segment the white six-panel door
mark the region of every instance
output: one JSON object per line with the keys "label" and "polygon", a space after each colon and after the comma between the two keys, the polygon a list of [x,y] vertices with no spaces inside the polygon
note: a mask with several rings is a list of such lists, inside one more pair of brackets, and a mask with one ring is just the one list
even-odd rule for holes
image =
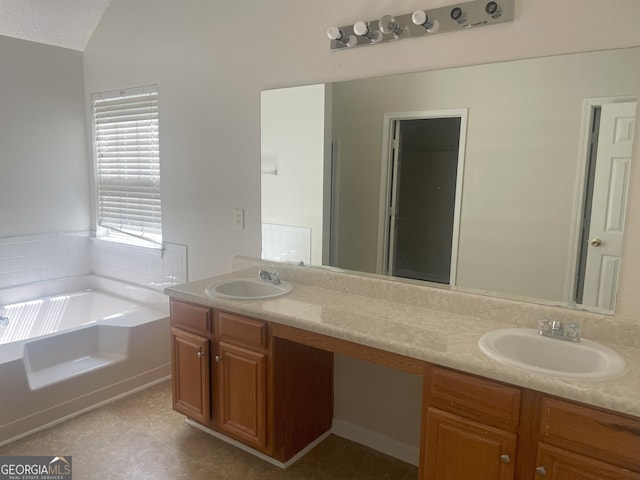
{"label": "white six-panel door", "polygon": [[602,105],[598,143],[588,248],[582,304],[613,311],[621,256],[624,227],[635,124],[636,102],[628,102]]}

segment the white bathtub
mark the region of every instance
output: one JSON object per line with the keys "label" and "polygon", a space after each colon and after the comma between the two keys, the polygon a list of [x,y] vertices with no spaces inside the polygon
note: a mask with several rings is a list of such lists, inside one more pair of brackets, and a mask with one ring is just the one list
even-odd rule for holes
{"label": "white bathtub", "polygon": [[170,371],[169,313],[167,296],[159,292],[96,276],[81,276],[0,290],[0,305],[5,306],[2,314],[8,319],[0,322],[0,445],[51,425],[84,411],[169,378]]}

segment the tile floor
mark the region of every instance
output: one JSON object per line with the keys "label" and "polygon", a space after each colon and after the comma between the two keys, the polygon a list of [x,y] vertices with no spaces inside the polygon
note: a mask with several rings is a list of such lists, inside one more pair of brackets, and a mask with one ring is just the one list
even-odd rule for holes
{"label": "tile floor", "polygon": [[362,446],[338,437],[330,436],[302,459],[288,469],[283,470],[229,445],[185,423],[184,416],[172,411],[170,382],[165,382],[109,405],[84,414],[59,425],[4,446],[0,448],[0,455],[71,455],[73,459],[73,480],[136,480],[140,479],[169,480],[185,479],[194,480],[327,480],[366,479],[417,480],[417,468]]}

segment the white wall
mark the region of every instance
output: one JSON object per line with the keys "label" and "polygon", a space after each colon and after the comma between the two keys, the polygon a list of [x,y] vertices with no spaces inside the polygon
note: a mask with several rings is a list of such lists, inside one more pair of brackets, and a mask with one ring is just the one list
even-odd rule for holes
{"label": "white wall", "polygon": [[[113,0],[85,52],[86,93],[154,83],[159,84],[164,236],[169,241],[188,245],[190,280],[229,271],[233,254],[260,255],[260,167],[259,92],[264,89],[350,79],[360,77],[482,63],[571,52],[640,45],[640,31],[637,27],[640,5],[637,0],[618,0],[606,3],[599,0],[516,0],[515,20],[510,23],[332,53],[324,31],[331,25],[345,25],[354,21],[450,4],[450,0],[422,0],[378,1],[364,0],[308,2],[285,0],[235,2],[131,0]],[[640,251],[632,249],[640,240],[640,168],[634,168],[618,312],[640,319]],[[377,415],[387,415],[393,405],[376,403],[371,395],[371,428],[375,427]],[[233,230],[233,207],[244,207],[247,213],[245,230]],[[336,404],[352,401],[348,391],[336,391]],[[353,367],[363,378],[374,373],[366,367]],[[388,433],[403,439],[407,432]],[[640,141],[634,151],[640,159]]]}
{"label": "white wall", "polygon": [[83,72],[81,52],[0,36],[0,237],[52,232],[68,232],[90,229],[89,172],[87,161],[87,139],[85,125]]}
{"label": "white wall", "polygon": [[[558,2],[534,0],[517,0],[515,20],[510,23],[346,51],[330,52],[324,32],[327,26],[348,24],[359,18],[374,18],[388,12],[403,13],[425,6],[423,1],[382,2],[329,0],[320,4],[302,4],[293,0],[253,3],[250,16],[245,15],[249,5],[198,1],[168,2],[114,0],[85,51],[85,80],[87,93],[158,82],[161,96],[161,154],[163,185],[164,234],[168,241],[188,244],[191,280],[224,272],[230,268],[230,257],[235,254],[260,255],[260,183],[259,92],[264,89],[510,59],[640,44],[640,33],[635,24],[640,4],[633,0],[620,0],[608,11],[596,0]],[[624,267],[619,312],[640,316],[640,300],[624,297],[626,277],[640,281],[640,275]],[[246,208],[246,230],[233,230],[233,206]],[[640,253],[628,252],[627,258],[638,264]],[[640,231],[631,218],[629,232]],[[443,0],[426,5],[436,7],[449,3]],[[265,30],[265,24],[285,27]],[[639,216],[632,203],[630,216]]]}
{"label": "white wall", "polygon": [[310,263],[322,265],[323,213],[324,130],[325,90],[324,85],[311,85],[289,89],[277,89],[261,92],[261,152],[262,170],[276,169],[277,174],[262,173],[261,182],[261,222],[302,227],[311,228],[311,248]]}

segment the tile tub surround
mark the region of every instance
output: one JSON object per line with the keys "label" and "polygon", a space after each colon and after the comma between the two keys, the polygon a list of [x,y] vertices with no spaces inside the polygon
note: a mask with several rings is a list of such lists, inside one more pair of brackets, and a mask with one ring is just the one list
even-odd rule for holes
{"label": "tile tub surround", "polygon": [[72,276],[89,274],[92,270],[92,255],[88,232],[74,232],[70,233],[49,233],[0,238],[0,289],[25,284]]}
{"label": "tile tub surround", "polygon": [[94,273],[101,276],[132,283],[160,291],[169,286],[187,282],[187,246],[164,242],[164,249],[147,248],[96,238],[94,232],[54,232],[11,237],[0,237],[0,289],[39,282]]}
{"label": "tile tub surround", "polygon": [[[623,413],[640,416],[640,405],[637,401],[637,393],[640,389],[640,349],[637,343],[640,326],[637,321],[489,297],[345,273],[338,274],[324,270],[262,261],[244,257],[235,257],[234,272],[227,275],[205,279],[167,288],[164,292],[175,298],[222,309],[357,343],[546,393]],[[606,381],[577,381],[541,375],[497,363],[484,355],[477,345],[478,339],[487,331],[514,326],[534,328],[542,316],[581,324],[584,337],[606,344],[620,353],[627,363],[628,372],[620,378]],[[260,267],[279,270],[282,279],[294,284],[293,292],[281,297],[263,301],[231,300],[206,296],[205,289],[209,284],[226,278],[256,276]]]}

